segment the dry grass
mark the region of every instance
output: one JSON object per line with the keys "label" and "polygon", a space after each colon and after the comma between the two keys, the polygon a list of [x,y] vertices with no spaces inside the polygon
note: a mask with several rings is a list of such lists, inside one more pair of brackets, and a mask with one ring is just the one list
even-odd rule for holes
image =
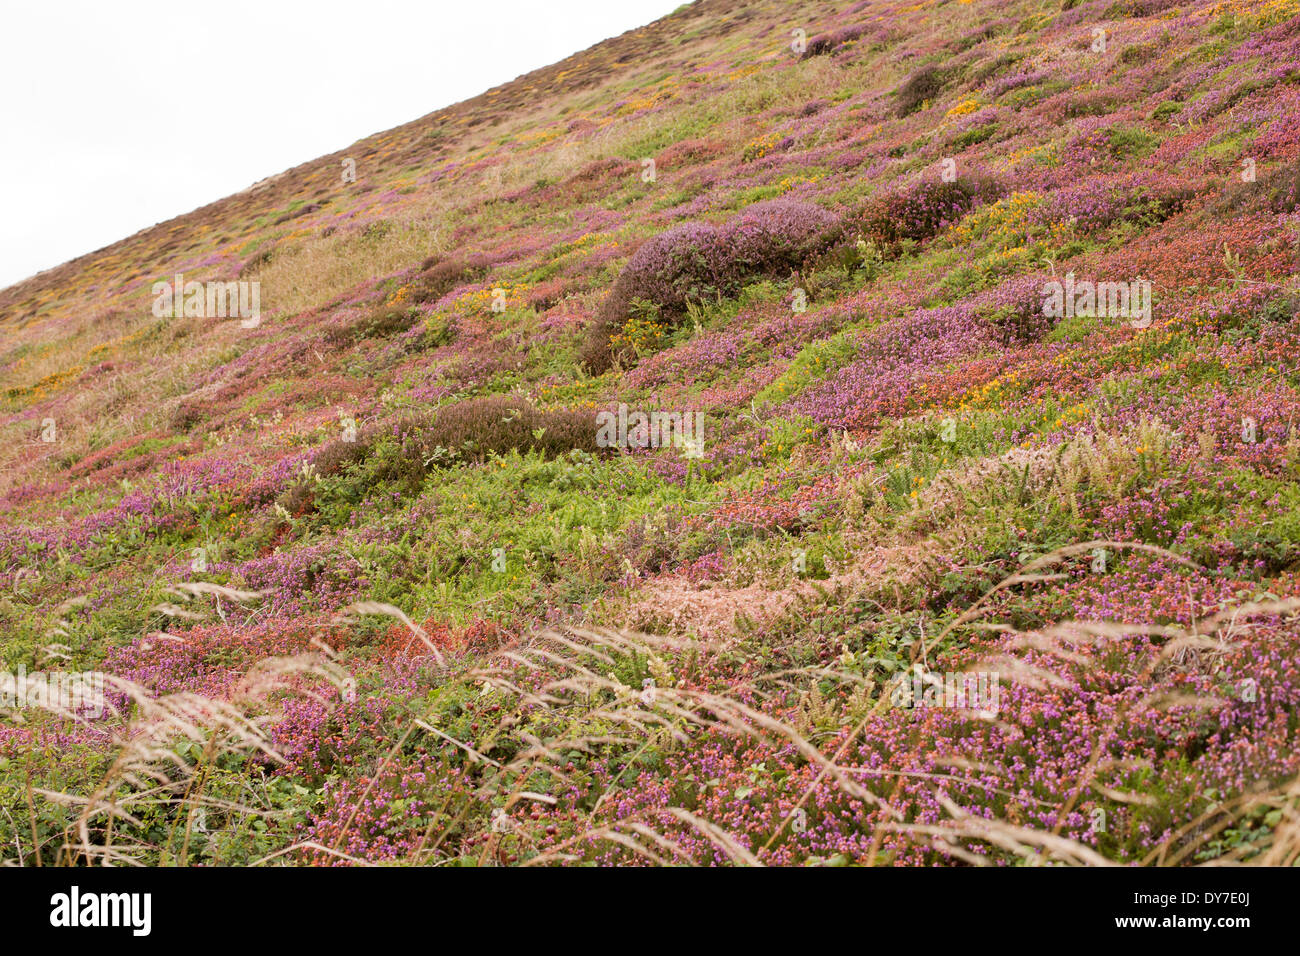
{"label": "dry grass", "polygon": [[[1098,789],[1115,799],[1140,803],[1142,795],[1120,793],[1098,781],[1099,771],[1112,769],[1101,746],[1073,783],[1071,800],[1058,809],[1056,828],[1030,828],[1013,821],[970,816],[944,794],[945,775],[929,774],[947,818],[926,825],[909,820],[887,800],[859,781],[861,770],[841,762],[869,720],[889,706],[889,688],[863,682],[858,675],[827,668],[764,672],[728,693],[707,693],[674,679],[675,660],[720,649],[709,641],[611,630],[568,629],[542,632],[503,650],[478,667],[445,669],[447,680],[492,690],[515,704],[555,715],[554,725],[600,728],[543,739],[512,729],[514,718],[503,718],[499,731],[514,736],[520,745],[508,762],[500,763],[416,717],[381,761],[371,784],[414,734],[427,734],[437,745],[460,749],[483,768],[479,796],[485,805],[554,804],[554,797],[528,789],[527,782],[547,777],[564,784],[569,753],[614,744],[629,748],[691,743],[700,733],[745,737],[793,748],[818,771],[796,808],[822,786],[876,809],[875,845],[889,833],[903,833],[972,866],[991,862],[974,848],[981,845],[1020,857],[1026,864],[1111,865],[1097,850],[1060,835],[1061,823],[1082,794]],[[187,863],[190,832],[210,810],[228,820],[268,813],[251,794],[247,803],[215,798],[207,789],[207,771],[221,753],[260,753],[275,761],[262,717],[270,692],[302,686],[297,678],[311,676],[345,689],[350,678],[328,652],[268,660],[252,670],[233,700],[215,701],[186,693],[153,699],[140,687],[117,681],[132,706],[117,738],[118,753],[98,786],[86,797],[37,790],[32,797],[81,808],[74,827],[64,835],[56,857],[62,863],[138,864],[156,848],[117,838],[116,830],[162,808],[171,823],[168,846],[180,846],[175,862]],[[780,831],[763,848],[753,848],[706,817],[679,807],[600,823],[598,813],[611,791],[600,795],[582,831],[524,860],[526,865],[562,864],[583,858],[594,844],[617,844],[652,866],[702,862],[662,827],[668,819],[697,833],[734,865],[758,866]],[[1281,810],[1283,820],[1252,862],[1284,866],[1300,859],[1300,785],[1290,784],[1228,801],[1182,827],[1143,862],[1149,865],[1180,865],[1241,816],[1260,806]],[[779,720],[737,696],[756,689],[801,686],[812,690],[827,679],[856,685],[855,725],[829,754],[810,739],[810,730]],[[1002,652],[978,663],[997,668],[1004,681],[1039,686],[1053,677],[1021,659],[1021,651],[1079,660],[1080,645],[1106,642],[1140,630],[1130,626],[1068,622],[1042,631],[1008,634]],[[1249,604],[1207,616],[1189,628],[1157,627],[1163,644],[1147,663],[1149,676],[1191,655],[1217,655],[1247,631],[1252,617],[1300,612],[1300,600]],[[1094,546],[1123,549],[1123,542],[1090,542],[1045,556],[988,592],[1043,578],[1051,567]],[[306,851],[363,865],[340,849],[351,818],[331,846],[303,841],[258,860],[258,864],[284,864]],[[432,824],[409,863],[442,863],[451,847]],[[647,660],[656,682],[642,689],[623,685],[613,675],[621,661]],[[347,615],[382,614],[401,619],[443,665],[447,663],[417,625],[389,605],[353,606]],[[1153,694],[1122,707],[1111,726],[1130,708],[1215,704]],[[492,835],[479,853],[479,863],[498,862],[508,825]],[[246,600],[250,595],[194,584],[179,593],[195,598],[215,591],[230,601]],[[20,841],[13,864],[28,861],[38,840]],[[545,676],[532,690],[519,683],[524,673]],[[190,758],[181,758],[175,746],[182,741],[194,745]],[[962,624],[979,618],[978,603]]]}

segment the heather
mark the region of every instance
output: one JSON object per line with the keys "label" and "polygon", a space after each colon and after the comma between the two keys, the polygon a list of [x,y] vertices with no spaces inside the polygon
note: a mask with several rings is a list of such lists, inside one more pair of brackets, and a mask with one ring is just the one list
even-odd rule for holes
{"label": "heather", "polygon": [[[105,673],[108,708],[96,719],[57,707],[0,707],[0,853],[8,863],[399,865],[945,865],[1295,863],[1300,679],[1300,394],[1297,265],[1300,261],[1300,6],[1291,1],[1113,5],[994,0],[816,4],[700,0],[658,22],[0,292],[0,671]],[[261,282],[261,322],[151,314],[150,284],[174,275]],[[703,447],[599,442],[596,416],[620,411],[700,413]],[[1074,284],[1150,283],[1150,321],[1083,308],[1049,314],[1042,290],[1069,277]],[[955,673],[996,674],[997,707],[923,706],[906,695]],[[340,181],[340,158],[356,159],[357,182]]]}

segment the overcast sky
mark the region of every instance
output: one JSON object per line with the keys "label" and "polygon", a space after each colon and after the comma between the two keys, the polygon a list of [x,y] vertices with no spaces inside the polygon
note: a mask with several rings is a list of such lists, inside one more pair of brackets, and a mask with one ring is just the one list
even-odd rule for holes
{"label": "overcast sky", "polygon": [[675,10],[683,0],[380,0],[298,2],[230,0],[219,3],[153,0],[44,0],[38,3],[6,5],[0,39],[0,186],[5,194],[0,231],[0,288],[242,189],[254,182],[476,94]]}

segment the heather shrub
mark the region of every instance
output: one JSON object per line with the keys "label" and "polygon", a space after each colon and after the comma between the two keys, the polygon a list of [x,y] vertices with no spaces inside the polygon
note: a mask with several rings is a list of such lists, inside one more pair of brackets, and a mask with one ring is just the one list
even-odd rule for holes
{"label": "heather shrub", "polygon": [[714,226],[704,223],[687,223],[672,228],[649,240],[631,258],[617,282],[626,299],[640,298],[654,303],[662,309],[671,311],[684,309],[688,301],[697,301],[734,288],[737,278],[732,270],[723,233]]}
{"label": "heather shrub", "polygon": [[1126,65],[1138,64],[1152,59],[1158,53],[1158,45],[1153,43],[1127,45],[1121,52],[1119,58],[1120,62]]}
{"label": "heather shrub", "polygon": [[322,475],[332,475],[341,472],[347,465],[364,460],[370,452],[371,444],[376,436],[372,431],[360,434],[357,441],[347,441],[336,439],[324,445],[314,457],[312,463],[315,473]]}
{"label": "heather shrub", "polygon": [[821,34],[810,39],[800,59],[807,59],[818,56],[830,54],[834,47],[834,42],[830,34]]}
{"label": "heather shrub", "polygon": [[829,33],[818,35],[809,41],[801,59],[807,59],[821,55],[829,55],[837,52],[846,45],[856,41],[867,32],[867,27],[863,25],[854,25]]}
{"label": "heather shrub", "polygon": [[[322,487],[319,480],[342,475],[352,466],[365,462],[373,452],[377,441],[382,438],[383,432],[376,426],[370,426],[359,433],[353,441],[346,441],[341,438],[335,439],[322,446],[313,457],[309,465],[296,475],[295,480],[277,496],[276,505],[290,515],[295,517],[316,511],[319,506],[318,498]],[[354,501],[359,500],[360,494],[352,496]]]}
{"label": "heather shrub", "polygon": [[509,396],[487,396],[447,406],[440,410],[424,438],[428,442],[457,451],[468,460],[482,460],[492,453],[534,450],[551,457],[576,449],[592,453],[598,452],[594,414],[588,410],[553,409],[541,410],[522,400]]}
{"label": "heather shrub", "polygon": [[208,411],[204,404],[195,400],[183,399],[172,412],[169,421],[169,429],[180,432],[186,432],[207,418]]}
{"label": "heather shrub", "polygon": [[398,307],[386,304],[381,304],[376,308],[352,321],[332,328],[326,334],[326,340],[332,345],[345,346],[370,338],[384,338],[410,329],[419,319],[419,311],[411,306]]}
{"label": "heather shrub", "polygon": [[578,350],[577,360],[580,366],[593,375],[600,375],[612,367],[614,359],[611,349],[612,338],[614,334],[606,317],[606,308],[602,307],[596,318],[588,327]]}
{"label": "heather shrub", "polygon": [[842,231],[839,216],[813,203],[779,199],[758,203],[746,208],[726,227],[724,237],[730,248],[733,264],[747,274],[774,274],[799,267],[811,256],[823,252],[838,239]]}
{"label": "heather shrub", "polygon": [[925,102],[934,98],[943,90],[946,80],[945,73],[936,67],[927,66],[911,74],[900,87],[896,94],[898,116],[906,116],[921,108]]}
{"label": "heather shrub", "polygon": [[636,302],[642,315],[653,309],[657,339],[680,319],[688,304],[734,294],[745,281],[763,275],[783,275],[831,246],[842,233],[838,216],[814,204],[789,200],[771,200],[748,207],[722,229],[702,222],[678,225],[649,240],[633,255],[592,322],[580,351],[580,362],[596,375],[610,368],[615,358],[630,359],[636,350],[622,347],[632,342],[627,326]]}
{"label": "heather shrub", "polygon": [[1005,74],[1024,60],[1023,54],[1013,53],[1006,53],[990,59],[973,63],[971,70],[965,79],[965,87],[972,90],[981,86],[994,78]]}
{"label": "heather shrub", "polygon": [[[344,484],[370,484],[374,481],[395,481],[415,490],[432,470],[462,462],[481,463],[493,454],[536,451],[551,459],[576,450],[597,455],[595,414],[589,409],[558,409],[540,410],[521,398],[507,395],[491,395],[444,406],[431,414],[413,414],[389,424],[366,427],[354,441],[335,440],[323,446],[311,462],[311,472],[320,478],[344,477]],[[295,516],[313,510],[318,478],[306,475],[281,494],[278,503]]]}
{"label": "heather shrub", "polygon": [[1005,283],[992,293],[989,319],[1004,345],[1016,345],[1040,340],[1050,331],[1055,321],[1046,315],[1044,304],[1045,299],[1042,289],[1049,276],[1020,276]]}
{"label": "heather shrub", "polygon": [[491,261],[486,256],[477,255],[469,257],[441,260],[433,256],[422,264],[420,273],[410,285],[408,300],[414,304],[439,300],[458,286],[482,280],[491,269]]}
{"label": "heather shrub", "polygon": [[[491,269],[492,260],[482,254],[469,257],[458,257],[445,260],[432,256],[423,262],[419,273],[404,284],[393,298],[383,300],[369,312],[352,321],[332,328],[327,334],[327,341],[336,346],[345,346],[370,338],[384,338],[410,330],[421,318],[420,304],[437,301],[458,287],[485,278]],[[436,335],[428,339],[425,344],[442,344]]]}
{"label": "heather shrub", "polygon": [[1045,107],[1043,117],[1048,123],[1059,124],[1069,119],[1090,116],[1101,116],[1114,112],[1119,102],[1116,93],[1105,89],[1100,89],[1077,93],[1072,90],[1062,92],[1052,97]]}
{"label": "heather shrub", "polygon": [[884,250],[895,252],[904,240],[923,241],[936,235],[959,220],[977,204],[994,199],[1003,192],[998,183],[990,178],[963,176],[952,182],[937,182],[926,180],[869,203],[857,218],[857,225],[862,234]]}
{"label": "heather shrub", "polygon": [[1197,191],[1193,183],[1174,181],[1159,181],[1140,186],[1127,196],[1122,212],[1123,220],[1141,225],[1145,228],[1158,224],[1181,212]]}
{"label": "heather shrub", "polygon": [[318,211],[322,208],[322,204],[318,203],[307,203],[287,212],[273,220],[272,225],[279,225],[292,220],[312,213]]}
{"label": "heather shrub", "polygon": [[1182,211],[1196,194],[1199,187],[1197,182],[1164,178],[1136,177],[1124,183],[1099,179],[1086,179],[1081,183],[1056,191],[1047,202],[1030,211],[1029,220],[1036,225],[1071,222],[1076,230],[1085,233],[1106,229],[1118,223],[1133,223],[1145,228],[1160,223]]}
{"label": "heather shrub", "polygon": [[308,480],[297,480],[276,498],[276,505],[291,517],[298,517],[308,513],[314,509],[316,486],[315,482]]}
{"label": "heather shrub", "polygon": [[999,79],[988,88],[988,96],[990,100],[995,100],[1008,92],[1030,86],[1034,86],[1050,78],[1051,74],[1046,71],[1025,70],[1019,73]]}
{"label": "heather shrub", "polygon": [[1300,157],[1278,166],[1260,171],[1256,182],[1241,182],[1235,176],[1210,208],[1215,215],[1236,214],[1264,209],[1283,216],[1292,213],[1300,204]]}
{"label": "heather shrub", "polygon": [[1296,159],[1270,171],[1265,180],[1266,187],[1268,191],[1270,211],[1283,215],[1291,215],[1300,205],[1300,159]]}
{"label": "heather shrub", "polygon": [[623,335],[633,301],[640,300],[654,306],[667,321],[684,310],[687,303],[732,291],[737,281],[729,263],[723,234],[714,226],[702,223],[687,223],[669,229],[643,244],[631,258],[598,311],[579,351],[580,363],[595,375],[611,367],[615,358],[614,338]]}

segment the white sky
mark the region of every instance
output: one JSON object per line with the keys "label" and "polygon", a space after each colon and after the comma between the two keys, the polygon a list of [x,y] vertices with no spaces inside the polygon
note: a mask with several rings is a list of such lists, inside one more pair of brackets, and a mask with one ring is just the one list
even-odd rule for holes
{"label": "white sky", "polygon": [[355,0],[189,2],[185,0],[43,0],[5,3],[0,41],[0,183],[4,196],[0,230],[0,288],[218,199],[266,177],[474,95],[673,11],[683,0]]}

